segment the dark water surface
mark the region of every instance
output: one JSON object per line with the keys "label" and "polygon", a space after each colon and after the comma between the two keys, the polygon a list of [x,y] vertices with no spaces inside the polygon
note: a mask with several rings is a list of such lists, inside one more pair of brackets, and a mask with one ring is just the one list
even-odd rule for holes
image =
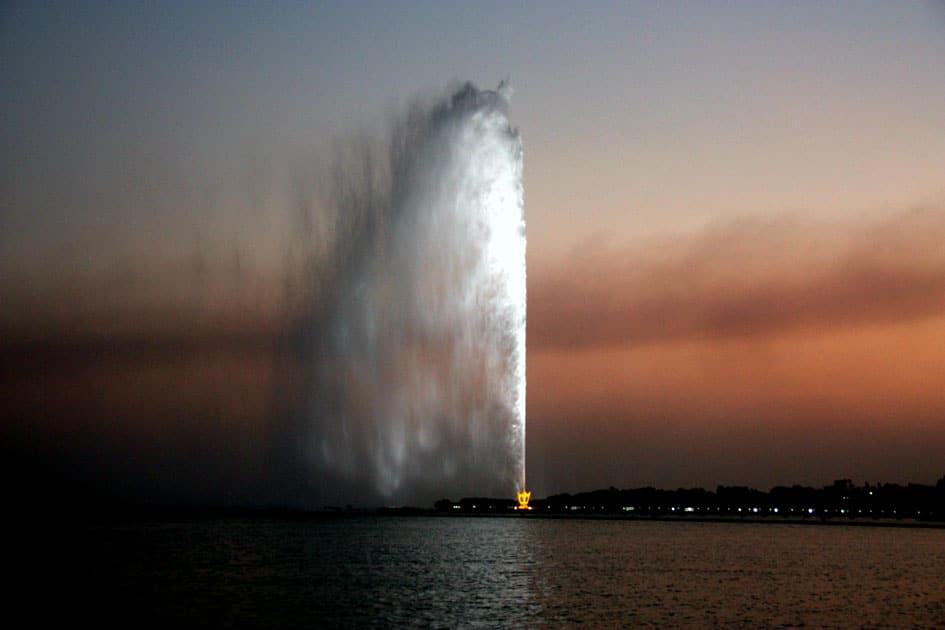
{"label": "dark water surface", "polygon": [[359,627],[368,626],[492,627],[565,626],[580,623],[596,626],[679,625],[686,626],[945,627],[945,530],[708,523],[560,520],[517,518],[365,517],[263,518],[259,517],[134,521],[71,526],[35,554],[37,579],[49,608],[37,610],[34,619],[94,620],[132,626],[177,624],[183,621],[215,626]]}

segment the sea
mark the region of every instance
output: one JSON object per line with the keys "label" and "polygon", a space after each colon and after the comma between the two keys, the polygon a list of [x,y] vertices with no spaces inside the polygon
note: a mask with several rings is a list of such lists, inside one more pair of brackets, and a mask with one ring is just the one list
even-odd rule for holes
{"label": "sea", "polygon": [[31,625],[48,621],[134,627],[431,627],[719,627],[945,627],[945,529],[671,521],[411,516],[203,516],[66,521],[45,531],[42,545],[26,550],[31,560],[24,591],[42,597],[27,619]]}

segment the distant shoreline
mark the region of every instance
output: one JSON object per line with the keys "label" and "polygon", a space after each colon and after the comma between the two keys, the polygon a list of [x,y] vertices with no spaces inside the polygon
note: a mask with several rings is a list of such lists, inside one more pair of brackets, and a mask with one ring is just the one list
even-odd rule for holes
{"label": "distant shoreline", "polygon": [[604,520],[642,522],[707,523],[763,524],[788,525],[885,527],[898,528],[945,529],[945,521],[920,521],[913,519],[891,520],[829,518],[825,519],[813,518],[760,517],[754,516],[737,517],[689,516],[637,516],[614,514],[597,514],[523,513],[503,514],[499,513],[463,514],[454,514],[433,512],[428,515],[449,518],[474,517],[486,517],[544,519],[589,520],[599,521]]}

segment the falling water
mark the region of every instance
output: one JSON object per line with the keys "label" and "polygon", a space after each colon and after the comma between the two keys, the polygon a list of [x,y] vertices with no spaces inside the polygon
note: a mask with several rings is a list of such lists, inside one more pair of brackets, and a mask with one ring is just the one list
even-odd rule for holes
{"label": "falling water", "polygon": [[330,242],[315,263],[313,299],[304,322],[311,366],[305,415],[307,432],[305,457],[323,494],[395,502],[421,501],[430,497],[481,494],[508,496],[525,485],[525,398],[526,252],[520,136],[506,118],[510,91],[506,84],[491,92],[468,84],[430,106],[415,106],[396,121],[381,151],[366,149],[339,167],[331,203]]}

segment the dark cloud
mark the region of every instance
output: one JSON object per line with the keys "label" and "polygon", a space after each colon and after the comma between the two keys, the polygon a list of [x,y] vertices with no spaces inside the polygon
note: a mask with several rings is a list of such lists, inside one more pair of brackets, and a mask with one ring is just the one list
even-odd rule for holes
{"label": "dark cloud", "polygon": [[534,349],[659,343],[666,340],[728,337],[764,334],[790,328],[825,328],[873,322],[905,321],[945,314],[945,207],[910,211],[883,221],[815,225],[786,220],[776,222],[742,221],[665,242],[627,250],[577,251],[572,260],[533,270],[529,290],[529,348]]}

